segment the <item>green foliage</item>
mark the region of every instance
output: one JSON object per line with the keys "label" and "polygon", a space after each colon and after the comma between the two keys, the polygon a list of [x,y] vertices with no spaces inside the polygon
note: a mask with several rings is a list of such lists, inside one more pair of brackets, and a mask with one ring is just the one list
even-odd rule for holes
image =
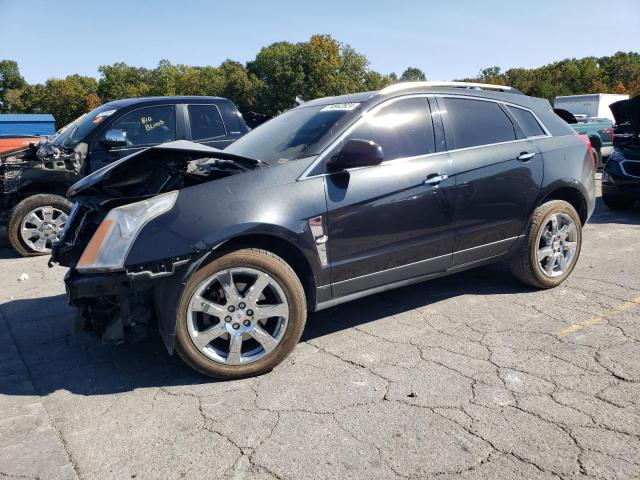
{"label": "green foliage", "polygon": [[[154,95],[201,95],[226,97],[234,101],[242,112],[254,111],[273,115],[292,107],[296,96],[300,95],[307,99],[364,91],[378,90],[398,81],[426,81],[426,73],[415,67],[408,67],[398,79],[396,73],[384,74],[369,69],[367,58],[348,45],[339,42],[329,35],[315,35],[305,42],[293,43],[284,41],[274,43],[261,49],[253,60],[244,65],[228,58],[218,66],[191,66],[172,63],[162,59],[155,68],[138,68],[121,62],[99,67],[100,80],[73,74],[63,79],[51,79],[42,84],[28,84],[21,76],[16,61],[0,60],[0,112],[53,113],[59,127],[103,103],[118,99]],[[619,52],[612,56],[567,59],[537,68],[511,68],[505,71],[498,67],[484,68],[476,77],[465,80],[511,85],[530,95],[552,99],[558,95],[602,92],[640,94],[640,54],[635,52]]]}
{"label": "green foliage", "polygon": [[411,81],[425,81],[427,80],[426,76],[424,72],[418,68],[414,67],[408,67],[402,74],[400,78],[400,82]]}
{"label": "green foliage", "polygon": [[540,67],[531,69],[519,68],[512,68],[503,73],[499,67],[484,68],[476,78],[466,80],[487,83],[509,85],[519,89],[528,95],[546,98],[552,101],[557,95],[570,95],[594,93],[627,93],[633,95],[640,94],[640,54],[633,52],[619,52],[612,56],[602,57],[588,57],[577,59],[567,59]]}
{"label": "green foliage", "polygon": [[17,62],[10,60],[0,60],[0,111],[2,113],[11,111],[11,104],[5,104],[7,92],[11,90],[16,90],[22,88],[27,84],[20,74]]}

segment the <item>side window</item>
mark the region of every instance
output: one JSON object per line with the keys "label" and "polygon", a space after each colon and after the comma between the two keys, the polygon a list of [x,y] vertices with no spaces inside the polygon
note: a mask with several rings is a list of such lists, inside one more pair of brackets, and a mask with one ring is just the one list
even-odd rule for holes
{"label": "side window", "polygon": [[226,135],[226,130],[222,118],[218,109],[215,105],[188,105],[188,110],[191,132],[193,140],[202,140]]}
{"label": "side window", "polygon": [[164,105],[138,109],[128,113],[114,122],[110,129],[120,129],[125,131],[128,145],[135,146],[158,144],[171,141],[176,140],[176,133],[175,108],[171,105]]}
{"label": "side window", "polygon": [[519,108],[511,106],[506,106],[515,118],[525,134],[529,137],[537,136],[546,134],[536,119],[529,111]]}
{"label": "side window", "polygon": [[433,126],[427,101],[425,97],[415,97],[396,101],[380,109],[375,115],[371,116],[349,133],[345,140],[354,139],[370,140],[380,145],[383,149],[385,161],[400,158],[416,156],[433,153],[435,149]]}
{"label": "side window", "polygon": [[444,101],[448,118],[453,132],[455,148],[464,148],[502,142],[511,141],[516,139],[515,131],[512,122],[497,103],[489,101],[476,100],[464,98],[454,98],[446,97]]}

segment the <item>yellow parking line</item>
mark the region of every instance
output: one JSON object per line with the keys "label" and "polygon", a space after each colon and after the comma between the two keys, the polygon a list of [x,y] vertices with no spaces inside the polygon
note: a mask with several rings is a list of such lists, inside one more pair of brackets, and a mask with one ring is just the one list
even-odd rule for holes
{"label": "yellow parking line", "polygon": [[596,315],[587,320],[574,324],[560,331],[558,335],[562,337],[579,331],[588,326],[597,324],[603,321],[607,315],[614,315],[617,313],[623,312],[636,306],[640,305],[640,295],[630,300],[619,305],[600,316]]}

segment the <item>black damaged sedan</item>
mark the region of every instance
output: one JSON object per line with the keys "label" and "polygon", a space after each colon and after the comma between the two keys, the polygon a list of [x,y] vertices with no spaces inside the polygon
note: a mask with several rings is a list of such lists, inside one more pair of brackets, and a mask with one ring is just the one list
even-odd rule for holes
{"label": "black damaged sedan", "polygon": [[109,165],[78,182],[67,192],[75,204],[60,241],[54,246],[52,260],[70,268],[65,280],[70,302],[78,308],[78,325],[114,342],[141,338],[151,327],[158,328],[170,354],[176,351],[191,367],[207,375],[229,378],[259,374],[273,368],[291,352],[302,334],[308,313],[378,292],[502,260],[508,260],[517,279],[539,288],[552,288],[566,279],[577,263],[582,243],[582,227],[594,209],[594,156],[588,144],[554,113],[547,100],[528,97],[509,87],[472,84],[422,82],[393,85],[381,91],[313,100],[270,120],[222,151],[186,142],[174,142],[144,150]]}

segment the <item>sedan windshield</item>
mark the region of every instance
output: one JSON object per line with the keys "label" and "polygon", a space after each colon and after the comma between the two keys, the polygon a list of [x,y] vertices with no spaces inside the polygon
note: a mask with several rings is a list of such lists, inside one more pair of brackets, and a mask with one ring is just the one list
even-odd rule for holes
{"label": "sedan windshield", "polygon": [[235,154],[268,162],[287,161],[313,154],[313,146],[348,112],[356,108],[359,103],[345,103],[339,104],[299,107],[288,111],[261,125],[229,146],[226,151]]}
{"label": "sedan windshield", "polygon": [[55,145],[68,148],[73,148],[82,141],[99,125],[109,116],[117,111],[111,105],[104,105],[97,108],[92,111],[81,116],[58,131],[51,141]]}

